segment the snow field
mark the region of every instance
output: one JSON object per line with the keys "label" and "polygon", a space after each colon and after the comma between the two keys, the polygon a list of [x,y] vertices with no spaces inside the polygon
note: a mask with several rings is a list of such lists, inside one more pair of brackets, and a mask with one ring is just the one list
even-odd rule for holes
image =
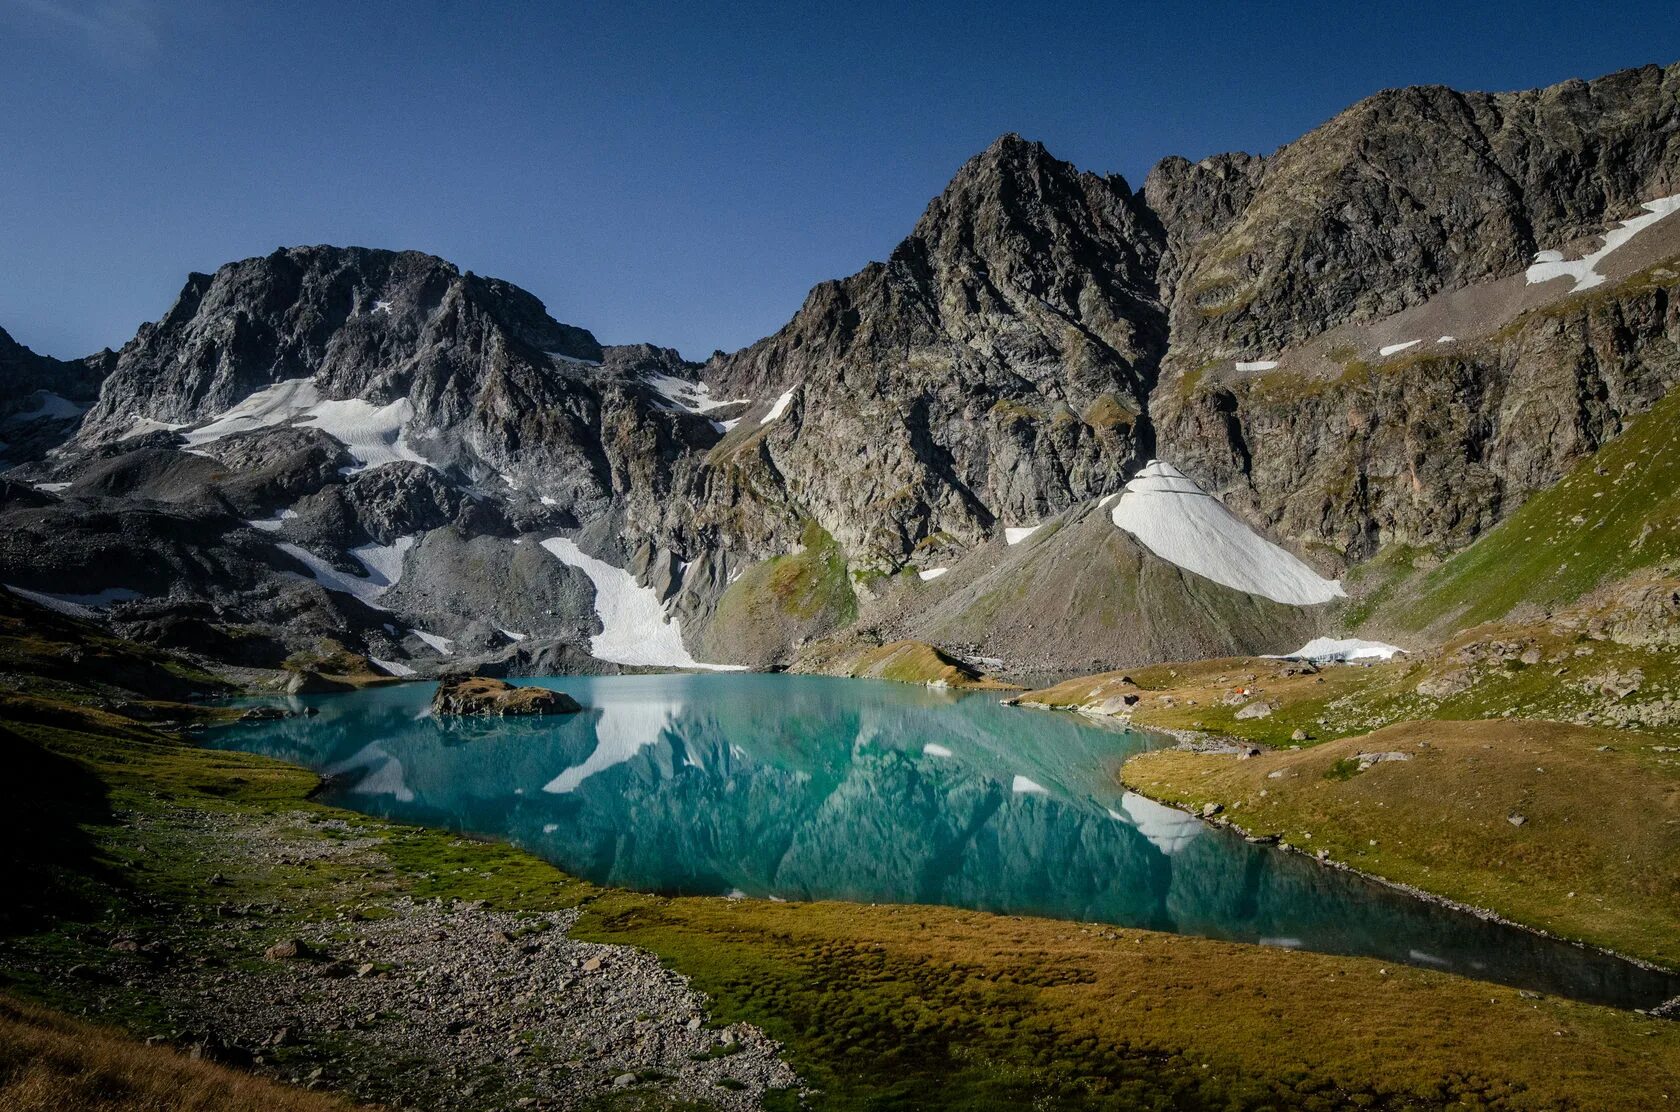
{"label": "snow field", "polygon": [[1293,555],[1257,534],[1251,527],[1171,465],[1151,460],[1128,484],[1110,516],[1114,525],[1132,535],[1156,556],[1221,585],[1290,605],[1315,605],[1346,596],[1339,582],[1321,577]]}
{"label": "snow field", "polygon": [[760,421],[761,426],[766,425],[781,417],[792,400],[795,390],[790,389],[778,397],[770,410]]}
{"label": "snow field", "polygon": [[405,397],[379,407],[362,399],[325,400],[312,379],[300,378],[276,383],[257,391],[211,421],[185,433],[186,448],[197,448],[237,433],[297,423],[318,428],[345,446],[357,463],[346,472],[353,472],[403,460],[422,463],[429,462],[406,443],[403,430],[412,416],[412,406]]}
{"label": "snow field", "polygon": [[604,630],[591,638],[591,653],[599,659],[624,664],[719,670],[739,670],[739,666],[708,664],[694,660],[682,642],[679,624],[667,616],[653,589],[640,586],[629,572],[584,554],[574,541],[558,537],[542,541],[540,545],[563,563],[585,572],[596,589],[595,608]]}
{"label": "snow field", "polygon": [[1595,269],[1607,256],[1630,241],[1640,232],[1680,209],[1680,194],[1643,203],[1644,214],[1622,222],[1614,229],[1605,234],[1600,248],[1578,260],[1566,261],[1560,251],[1552,250],[1537,252],[1534,263],[1525,270],[1526,283],[1532,285],[1567,276],[1575,280],[1570,293],[1597,287],[1607,280]]}

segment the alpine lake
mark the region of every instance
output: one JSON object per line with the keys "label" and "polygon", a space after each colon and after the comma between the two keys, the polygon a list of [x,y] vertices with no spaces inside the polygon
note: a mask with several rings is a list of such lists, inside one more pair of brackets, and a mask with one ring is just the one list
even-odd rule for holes
{"label": "alpine lake", "polygon": [[1417,897],[1241,836],[1122,789],[1116,772],[1127,757],[1162,740],[1070,714],[1002,706],[995,693],[965,693],[890,682],[789,675],[684,673],[611,677],[557,677],[523,681],[567,692],[586,707],[582,713],[542,718],[434,718],[429,707],[435,684],[413,683],[283,701],[314,715],[241,723],[206,732],[206,745],[265,754],[313,769],[324,777],[322,801],[398,821],[504,839],[597,884],[666,894],[957,906],[1001,914],[1047,917],[1382,959],[1612,1006],[1648,1007],[1680,994],[1680,977]]}

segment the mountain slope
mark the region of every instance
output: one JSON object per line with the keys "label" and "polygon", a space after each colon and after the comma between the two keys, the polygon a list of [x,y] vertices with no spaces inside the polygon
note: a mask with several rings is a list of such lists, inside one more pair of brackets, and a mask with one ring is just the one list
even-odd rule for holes
{"label": "mountain slope", "polygon": [[[1274,155],[1163,161],[1139,193],[1008,134],[963,166],[887,261],[818,287],[784,329],[701,368],[653,345],[604,346],[518,288],[416,252],[301,246],[190,277],[169,314],[77,373],[107,378],[74,439],[17,471],[0,507],[0,581],[97,608],[137,636],[238,646],[253,664],[346,648],[402,668],[480,661],[511,671],[617,653],[600,666],[647,665],[631,627],[651,629],[672,659],[785,666],[811,641],[906,637],[1044,672],[1208,653],[1283,651],[1335,625],[1336,575],[1467,547],[1649,410],[1680,379],[1680,66],[1506,95],[1403,89],[1372,96]],[[1160,533],[1091,509],[1134,479],[1154,455],[1197,488],[1202,517]],[[1245,574],[1255,560],[1302,588],[1279,595]],[[36,378],[54,368],[27,353],[11,361]],[[1225,555],[1200,562],[1185,550],[1214,541]]]}

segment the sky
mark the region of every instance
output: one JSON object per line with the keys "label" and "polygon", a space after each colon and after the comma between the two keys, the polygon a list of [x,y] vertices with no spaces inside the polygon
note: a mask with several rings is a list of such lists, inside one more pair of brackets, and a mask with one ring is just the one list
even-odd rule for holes
{"label": "sky", "polygon": [[1135,187],[1161,156],[1274,150],[1363,96],[1387,87],[1430,82],[1481,90],[1519,89],[1680,58],[1680,26],[1672,2],[1232,3],[1161,4],[899,3],[512,3],[415,0],[405,3],[220,3],[213,0],[0,0],[0,326],[36,350],[66,358],[121,344],[169,307],[188,274],[287,245],[329,243],[425,250],[531,290],[557,319],[589,328],[605,343],[652,341],[696,358],[743,346],[785,324],[813,285],[885,257],[963,162],[1004,132],[1017,131],[1084,169],[1124,175]]}

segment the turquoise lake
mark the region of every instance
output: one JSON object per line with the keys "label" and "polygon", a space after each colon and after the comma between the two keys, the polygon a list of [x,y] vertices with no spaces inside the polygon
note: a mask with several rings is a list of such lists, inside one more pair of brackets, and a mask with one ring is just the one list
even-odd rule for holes
{"label": "turquoise lake", "polygon": [[581,714],[545,719],[437,720],[428,713],[433,683],[281,701],[319,714],[243,724],[206,733],[207,744],[279,757],[323,773],[326,801],[387,818],[503,838],[597,883],[662,893],[953,905],[993,912],[1071,919],[1388,960],[1624,1007],[1647,1007],[1680,994],[1680,977],[1447,909],[1215,828],[1120,788],[1116,773],[1124,758],[1156,741],[1068,714],[1003,707],[994,695],[957,693],[888,682],[755,674],[619,676],[522,680],[567,692],[588,708]]}

